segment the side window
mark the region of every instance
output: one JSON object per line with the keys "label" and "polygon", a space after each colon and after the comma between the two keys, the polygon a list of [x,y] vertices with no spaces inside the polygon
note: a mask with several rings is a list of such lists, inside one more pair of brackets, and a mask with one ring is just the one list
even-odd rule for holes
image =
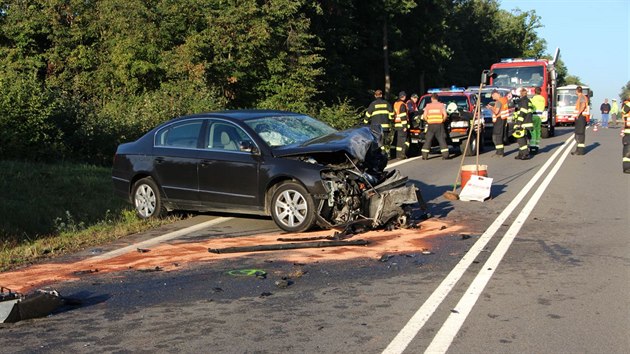
{"label": "side window", "polygon": [[197,148],[198,144],[198,140],[202,125],[202,121],[188,121],[173,124],[166,127],[157,132],[155,140],[155,146],[168,147]]}
{"label": "side window", "polygon": [[249,137],[241,128],[229,123],[223,122],[211,122],[208,131],[207,148],[214,149],[232,151],[241,151],[241,147],[243,146],[243,142],[249,142],[253,144]]}

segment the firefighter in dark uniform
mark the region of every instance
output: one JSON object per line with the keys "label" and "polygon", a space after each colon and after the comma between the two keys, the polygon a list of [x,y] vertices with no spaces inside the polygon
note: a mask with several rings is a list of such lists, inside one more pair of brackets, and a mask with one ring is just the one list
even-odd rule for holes
{"label": "firefighter in dark uniform", "polygon": [[406,153],[408,149],[409,143],[407,140],[407,129],[409,128],[408,123],[406,99],[407,95],[404,91],[401,91],[398,96],[398,100],[393,104],[394,114],[393,134],[392,143],[392,148],[395,148],[395,153],[393,157],[402,159],[406,158]]}
{"label": "firefighter in dark uniform", "polygon": [[622,140],[623,148],[622,152],[623,156],[622,164],[623,172],[626,173],[630,173],[630,94],[628,98],[623,103],[621,109],[623,128],[621,135],[622,135]]}
{"label": "firefighter in dark uniform", "polygon": [[583,91],[581,86],[577,86],[576,90],[578,97],[576,102],[575,113],[577,118],[575,122],[575,138],[577,145],[576,150],[570,153],[573,155],[585,155],[585,132],[587,123],[584,115],[583,114],[588,108],[588,98],[581,92]]}
{"label": "firefighter in dark uniform", "polygon": [[370,125],[373,131],[382,131],[381,149],[389,156],[389,152],[391,136],[391,123],[394,117],[394,113],[391,104],[383,99],[381,90],[376,90],[374,94],[375,100],[371,102],[367,109],[365,114],[364,123]]}
{"label": "firefighter in dark uniform", "polygon": [[515,159],[522,160],[527,160],[531,158],[527,141],[528,137],[528,130],[533,129],[532,114],[532,106],[531,102],[527,96],[527,89],[521,87],[520,92],[520,98],[517,104],[515,113],[516,119],[512,135],[517,139],[519,150]]}
{"label": "firefighter in dark uniform", "polygon": [[446,139],[446,133],[444,127],[444,123],[446,119],[447,115],[444,105],[438,101],[438,96],[435,92],[431,96],[431,102],[424,107],[423,119],[428,123],[424,144],[421,151],[423,160],[428,160],[432,142],[434,137],[437,139],[440,147],[440,151],[444,160],[449,159],[449,151]]}

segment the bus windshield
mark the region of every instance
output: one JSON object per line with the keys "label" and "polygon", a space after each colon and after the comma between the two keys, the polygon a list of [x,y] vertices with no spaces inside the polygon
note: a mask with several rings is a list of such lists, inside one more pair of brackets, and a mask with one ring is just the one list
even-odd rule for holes
{"label": "bus windshield", "polygon": [[540,87],[543,85],[544,71],[544,66],[529,66],[525,67],[506,67],[494,68],[493,71],[497,76],[493,80],[492,84],[496,86],[516,88],[519,87]]}

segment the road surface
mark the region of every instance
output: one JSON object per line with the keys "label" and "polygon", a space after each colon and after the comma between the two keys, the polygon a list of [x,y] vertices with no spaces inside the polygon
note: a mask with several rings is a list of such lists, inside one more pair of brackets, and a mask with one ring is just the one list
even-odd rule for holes
{"label": "road surface", "polygon": [[[49,352],[342,353],[575,353],[630,353],[630,175],[622,174],[619,129],[587,130],[587,155],[574,157],[568,153],[573,144],[571,128],[558,128],[556,137],[542,140],[541,152],[529,161],[515,161],[516,144],[508,146],[505,158],[491,158],[492,151],[479,156],[492,181],[492,199],[482,202],[447,201],[441,194],[451,189],[461,160],[409,159],[394,165],[420,187],[434,217],[421,224],[422,228],[365,235],[375,241],[368,247],[346,250],[277,251],[245,256],[237,254],[208,259],[207,246],[274,240],[281,234],[270,219],[234,215],[206,214],[163,228],[40,266],[40,278],[29,278],[28,271],[0,274],[0,285],[36,279],[37,286],[56,289],[63,295],[83,300],[83,305],[44,318],[0,325],[0,348],[8,353]],[[59,274],[71,275],[72,281],[63,281]],[[475,163],[475,158],[467,158],[466,163]]]}

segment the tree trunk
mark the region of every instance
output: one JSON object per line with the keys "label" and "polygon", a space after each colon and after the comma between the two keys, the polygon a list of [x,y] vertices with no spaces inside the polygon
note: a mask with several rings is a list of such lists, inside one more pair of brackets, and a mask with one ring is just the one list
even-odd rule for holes
{"label": "tree trunk", "polygon": [[388,54],[388,26],[387,15],[385,15],[383,23],[383,52],[384,74],[385,84],[384,88],[385,98],[389,97],[391,89],[390,72]]}

